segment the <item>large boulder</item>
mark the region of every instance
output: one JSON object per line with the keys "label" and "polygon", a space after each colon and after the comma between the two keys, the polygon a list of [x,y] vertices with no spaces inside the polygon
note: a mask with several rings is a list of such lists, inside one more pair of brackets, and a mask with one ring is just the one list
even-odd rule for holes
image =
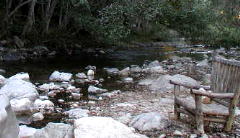
{"label": "large boulder", "polygon": [[0,138],[16,138],[18,137],[19,129],[17,122],[16,117],[14,113],[11,108],[10,102],[8,97],[4,95],[0,95]]}
{"label": "large boulder", "polygon": [[197,81],[189,77],[184,75],[177,74],[172,76],[170,75],[163,75],[159,76],[157,79],[146,79],[142,80],[138,83],[139,85],[148,86],[151,91],[160,92],[169,92],[173,90],[173,86],[174,85],[170,84],[170,80],[186,85],[193,86],[197,86],[200,84]]}
{"label": "large boulder", "polygon": [[71,125],[62,123],[49,123],[47,126],[41,129],[37,130],[37,132],[35,133],[33,138],[71,138],[75,137],[73,135],[73,127]]}
{"label": "large boulder", "polygon": [[132,119],[131,123],[130,121],[130,126],[134,127],[134,128],[139,130],[142,131],[143,131],[160,130],[166,128],[168,126],[168,122],[165,116],[161,115],[160,113],[152,112],[150,113],[144,113],[139,115]]}
{"label": "large boulder", "polygon": [[35,85],[32,84],[32,83],[19,79],[10,79],[8,80],[7,80],[5,85],[0,89],[0,94],[4,94],[8,96],[9,96],[10,99],[18,99],[27,98],[32,101],[34,101],[39,95],[36,89]]}
{"label": "large boulder", "polygon": [[130,128],[123,124],[108,117],[85,117],[74,121],[74,134],[75,138],[146,138],[145,136],[134,133],[134,129],[132,128]]}
{"label": "large boulder", "polygon": [[30,79],[30,77],[28,73],[20,72],[22,73],[18,73],[15,75],[10,77],[9,80],[14,79],[19,79],[27,81],[31,80]]}
{"label": "large boulder", "polygon": [[66,81],[70,81],[72,77],[72,74],[71,73],[67,73],[56,71],[55,71],[50,75],[49,80],[52,81],[61,81],[59,82]]}
{"label": "large boulder", "polygon": [[68,111],[63,112],[66,114],[67,114],[70,119],[78,119],[84,117],[88,117],[89,110],[78,108],[74,109],[72,109]]}
{"label": "large boulder", "polygon": [[27,98],[23,98],[21,99],[12,99],[10,102],[13,110],[17,115],[28,114],[30,113],[30,115],[33,108],[31,107],[33,107],[33,103]]}
{"label": "large boulder", "polygon": [[90,85],[88,88],[88,92],[90,93],[97,94],[107,92],[107,89],[104,89],[100,88]]}
{"label": "large boulder", "polygon": [[27,125],[22,125],[18,128],[20,128],[19,137],[20,138],[34,138],[34,135],[37,131],[37,129],[29,127],[25,126]]}

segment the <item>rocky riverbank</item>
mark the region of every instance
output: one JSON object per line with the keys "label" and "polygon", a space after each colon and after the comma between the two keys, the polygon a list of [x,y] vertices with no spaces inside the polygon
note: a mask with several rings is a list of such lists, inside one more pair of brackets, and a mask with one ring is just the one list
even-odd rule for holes
{"label": "rocky riverbank", "polygon": [[[98,137],[102,138],[109,137],[130,137],[160,137],[198,137],[197,133],[195,133],[192,121],[185,119],[187,123],[174,120],[173,115],[173,95],[172,91],[173,87],[168,80],[173,80],[190,85],[210,85],[211,64],[210,63],[211,57],[205,52],[202,61],[197,61],[189,57],[181,57],[173,56],[161,62],[157,61],[146,62],[142,65],[133,65],[120,69],[112,67],[106,67],[101,69],[106,75],[102,78],[98,78],[99,69],[95,66],[89,66],[75,74],[66,72],[54,71],[49,77],[47,82],[43,83],[32,83],[28,73],[19,73],[8,78],[0,75],[0,86],[1,103],[0,126],[5,129],[0,129],[0,136],[6,138],[12,138],[18,135],[21,138],[37,138],[41,137],[48,138],[52,137],[57,138],[73,138]],[[212,124],[207,132],[203,137],[230,137],[239,136],[240,124],[236,121],[233,132],[229,134],[223,133],[220,128],[220,125]],[[104,86],[107,82],[112,82],[117,89],[109,89]],[[182,94],[187,94],[187,90],[183,89]]]}

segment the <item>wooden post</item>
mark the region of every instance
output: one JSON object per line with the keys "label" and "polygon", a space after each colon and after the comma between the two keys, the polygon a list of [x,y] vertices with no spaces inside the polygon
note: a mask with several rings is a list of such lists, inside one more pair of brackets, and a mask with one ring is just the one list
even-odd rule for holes
{"label": "wooden post", "polygon": [[177,109],[181,107],[176,103],[176,97],[177,95],[175,94],[180,92],[180,86],[178,85],[174,85],[174,115],[175,119],[180,119],[180,114]]}
{"label": "wooden post", "polygon": [[197,129],[202,135],[204,132],[204,121],[202,109],[202,96],[195,95],[195,101],[196,109],[195,113],[196,111],[196,117],[195,115],[196,119],[195,117],[196,121]]}
{"label": "wooden post", "polygon": [[240,92],[237,92],[229,107],[229,115],[227,119],[227,122],[226,122],[224,130],[228,132],[231,131],[232,127],[235,117],[235,113],[236,107],[239,101]]}

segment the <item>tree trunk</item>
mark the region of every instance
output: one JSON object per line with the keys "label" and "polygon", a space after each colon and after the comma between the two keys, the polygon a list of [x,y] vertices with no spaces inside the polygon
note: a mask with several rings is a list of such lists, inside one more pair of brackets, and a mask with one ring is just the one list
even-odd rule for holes
{"label": "tree trunk", "polygon": [[35,7],[37,0],[32,0],[31,5],[30,3],[30,8],[29,9],[27,22],[24,27],[22,34],[23,35],[24,35],[32,30],[32,27],[35,21],[35,17],[34,13],[35,11]]}
{"label": "tree trunk", "polygon": [[48,4],[46,9],[45,20],[44,32],[47,33],[48,33],[49,29],[50,22],[54,12],[54,10],[57,4],[58,0],[49,0]]}

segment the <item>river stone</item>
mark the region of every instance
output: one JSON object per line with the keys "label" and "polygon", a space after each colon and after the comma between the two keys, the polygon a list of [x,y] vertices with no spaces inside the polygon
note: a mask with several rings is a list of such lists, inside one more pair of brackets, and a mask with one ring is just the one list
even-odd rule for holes
{"label": "river stone", "polygon": [[67,114],[70,119],[78,119],[84,117],[88,117],[89,110],[82,109],[80,108],[75,108],[77,109],[72,109],[63,113]]}
{"label": "river stone", "polygon": [[30,78],[28,73],[20,72],[22,73],[18,73],[15,75],[10,77],[9,80],[14,79],[19,79],[27,81],[31,80],[30,79]]}
{"label": "river stone", "polygon": [[171,85],[169,81],[172,80],[182,84],[193,86],[197,86],[200,84],[197,81],[187,76],[182,75],[178,74],[177,74],[173,76],[169,75],[162,75],[160,76],[156,79],[150,79],[152,78],[142,80],[138,83],[139,85],[148,86],[151,91],[158,92],[170,92],[172,91],[174,86],[172,84]]}
{"label": "river stone", "polygon": [[39,95],[37,91],[35,86],[31,83],[20,79],[9,79],[5,82],[7,83],[0,89],[0,94],[6,94],[11,99],[18,99],[27,98],[32,101],[33,101],[38,98]]}
{"label": "river stone", "polygon": [[160,64],[158,60],[154,60],[156,61],[153,61],[150,63],[149,64],[147,67],[147,68],[151,68],[155,67],[160,66]]}
{"label": "river stone", "polygon": [[117,75],[119,73],[119,69],[115,68],[104,68],[104,70],[108,73],[106,74],[113,75]]}
{"label": "river stone", "polygon": [[120,71],[119,70],[119,75],[122,76],[128,76],[130,73],[130,68],[128,67],[124,69]]}
{"label": "river stone", "polygon": [[54,103],[49,100],[42,100],[38,99],[36,100],[35,100],[34,104],[34,108],[37,110],[41,111],[43,113],[48,112],[52,112],[54,109]]}
{"label": "river stone", "polygon": [[144,113],[139,115],[134,118],[133,119],[130,123],[130,126],[134,127],[134,128],[139,130],[142,131],[143,131],[160,130],[166,128],[168,126],[168,122],[166,118],[167,117],[165,117],[159,113],[153,112],[149,113]]}
{"label": "river stone", "polygon": [[76,76],[76,78],[81,79],[87,79],[87,75],[84,73],[78,73],[74,76]]}
{"label": "river stone", "polygon": [[61,87],[59,85],[55,85],[52,81],[51,83],[46,84],[48,83],[46,83],[39,86],[38,87],[39,90],[45,92],[49,92],[51,90],[59,90]]}
{"label": "river stone", "polygon": [[209,67],[208,61],[209,60],[205,59],[201,61],[195,66],[200,67]]}
{"label": "river stone", "polygon": [[35,121],[40,121],[44,119],[44,115],[40,112],[36,113],[35,112],[32,116],[32,120]]}
{"label": "river stone", "polygon": [[16,116],[15,115],[11,108],[10,101],[9,103],[9,98],[7,96],[0,94],[0,138],[16,138],[18,137],[19,129],[17,122]]}
{"label": "river stone", "polygon": [[107,92],[107,89],[103,89],[90,85],[88,88],[88,92],[90,93],[94,93],[95,94]]}
{"label": "river stone", "polygon": [[13,99],[10,101],[13,111],[18,115],[27,114],[31,114],[32,109],[33,105],[33,102],[31,101],[27,98],[24,98],[20,99]]}
{"label": "river stone", "polygon": [[95,73],[94,70],[90,70],[92,69],[88,70],[87,75],[90,76],[94,76]]}
{"label": "river stone", "polygon": [[131,65],[130,72],[133,73],[138,73],[142,72],[142,68],[141,68],[137,65]]}
{"label": "river stone", "polygon": [[134,133],[134,129],[127,126],[117,121],[116,121],[109,117],[85,117],[74,121],[74,134],[75,138],[146,138],[146,136],[141,135]]}
{"label": "river stone", "polygon": [[20,128],[19,137],[20,138],[34,138],[34,135],[37,131],[37,129],[29,127],[25,126],[27,125],[22,125],[18,128]]}
{"label": "river stone", "polygon": [[133,83],[133,78],[129,77],[125,78],[122,79],[124,83]]}
{"label": "river stone", "polygon": [[0,75],[0,86],[4,85],[6,80],[6,78],[4,76]]}
{"label": "river stone", "polygon": [[56,71],[55,71],[50,75],[49,80],[52,81],[61,81],[59,82],[65,81],[69,82],[71,80],[72,76],[72,74],[71,73],[67,73]]}
{"label": "river stone", "polygon": [[71,138],[75,137],[73,135],[73,127],[71,125],[62,123],[47,123],[49,124],[45,127],[41,129],[37,130],[37,132],[35,133],[33,138]]}

